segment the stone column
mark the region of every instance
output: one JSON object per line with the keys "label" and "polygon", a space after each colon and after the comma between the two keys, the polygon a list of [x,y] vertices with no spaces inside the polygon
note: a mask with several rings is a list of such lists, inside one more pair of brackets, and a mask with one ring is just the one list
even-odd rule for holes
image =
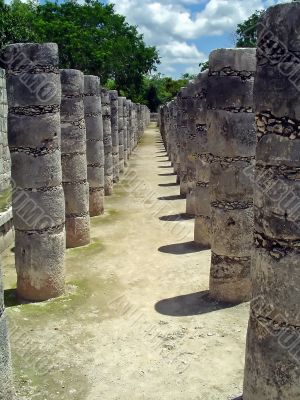
{"label": "stone column", "polygon": [[124,98],[123,105],[123,115],[124,133],[124,167],[127,167],[128,165],[128,111],[127,100],[128,99]]}
{"label": "stone column", "polygon": [[17,295],[23,299],[37,301],[46,300],[60,295],[64,292],[65,214],[64,194],[62,185],[60,108],[61,100],[61,92],[60,75],[58,65],[58,49],[56,44],[49,43],[45,44],[18,44],[7,46],[3,53],[7,66],[8,120],[8,136],[12,162],[13,198],[13,214],[15,230],[15,258],[17,274]]}
{"label": "stone column", "polygon": [[12,374],[11,360],[10,347],[7,327],[6,314],[4,304],[4,292],[2,272],[2,263],[0,259],[0,377],[1,375],[0,384],[0,398],[3,400],[15,400],[13,385]]}
{"label": "stone column", "polygon": [[91,217],[100,215],[104,213],[104,167],[105,159],[104,154],[103,133],[102,110],[100,80],[97,76],[89,75],[84,75],[84,102],[87,145],[87,175],[89,186],[89,211]]}
{"label": "stone column", "polygon": [[132,151],[132,140],[133,132],[132,113],[132,104],[131,100],[127,100],[128,119],[127,130],[127,147],[128,159],[130,158]]}
{"label": "stone column", "polygon": [[0,146],[1,150],[0,155],[0,197],[5,196],[3,197],[9,198],[10,187],[11,171],[10,155],[8,146],[7,133],[7,100],[6,85],[5,70],[0,68]]}
{"label": "stone column", "polygon": [[124,172],[124,121],[124,104],[125,98],[123,97],[118,97],[118,121],[119,141],[119,172],[122,173]]}
{"label": "stone column", "polygon": [[132,103],[131,112],[131,125],[132,129],[131,138],[131,153],[133,152],[136,146],[137,125],[136,116],[136,104],[134,103]]}
{"label": "stone column", "polygon": [[196,175],[196,145],[197,141],[196,130],[196,100],[195,83],[191,81],[188,86],[189,96],[188,95],[187,106],[187,161],[186,159],[187,167],[187,183],[186,206],[186,214],[193,216],[195,215],[195,197]]}
{"label": "stone column", "polygon": [[195,149],[196,157],[196,173],[195,196],[195,214],[194,237],[195,242],[204,247],[210,247],[210,233],[211,229],[210,218],[211,214],[209,186],[210,168],[210,159],[208,145],[207,127],[206,123],[207,107],[206,101],[207,95],[207,84],[208,72],[207,71],[198,75],[195,85],[196,104],[195,115],[196,137]]}
{"label": "stone column", "polygon": [[253,239],[253,181],[255,150],[255,134],[253,106],[253,85],[256,66],[255,49],[220,49],[212,52],[209,59],[209,71],[207,104],[208,108],[207,119],[209,150],[212,155],[210,179],[211,219],[212,232],[211,239],[212,257],[210,275],[210,296],[216,300],[236,303],[249,300],[250,296],[250,274],[251,254]]}
{"label": "stone column", "polygon": [[299,50],[300,52],[299,28],[300,2],[272,6],[267,10],[258,25],[257,73],[254,90],[254,102],[256,114],[257,136],[254,207],[255,213],[254,246],[251,276],[253,285],[251,308],[247,339],[244,390],[243,400],[288,400],[300,398],[300,369],[299,365],[300,337],[299,333],[300,319],[299,309],[300,299],[299,249],[300,229],[299,223],[300,215],[300,185],[299,181],[300,145]]}
{"label": "stone column", "polygon": [[103,122],[103,138],[104,146],[105,162],[104,166],[105,180],[105,195],[107,196],[112,194],[113,190],[113,167],[112,144],[111,119],[110,95],[109,91],[102,87],[101,90],[102,112]]}
{"label": "stone column", "polygon": [[113,90],[109,91],[110,96],[111,116],[111,123],[112,141],[112,145],[113,167],[113,182],[116,183],[119,181],[119,167],[120,163],[119,156],[119,133],[118,129],[119,129],[118,106],[118,93],[116,90]]}
{"label": "stone column", "polygon": [[188,124],[187,112],[188,88],[183,88],[178,95],[178,99],[180,111],[180,170],[180,194],[185,197],[188,192],[187,165],[187,122]]}
{"label": "stone column", "polygon": [[65,198],[66,218],[66,244],[67,248],[71,248],[83,246],[89,244],[90,240],[89,194],[89,186],[87,180],[86,136],[84,113],[83,95],[84,91],[84,76],[82,72],[74,69],[62,69],[61,74],[62,97],[61,110],[61,145],[62,177]]}

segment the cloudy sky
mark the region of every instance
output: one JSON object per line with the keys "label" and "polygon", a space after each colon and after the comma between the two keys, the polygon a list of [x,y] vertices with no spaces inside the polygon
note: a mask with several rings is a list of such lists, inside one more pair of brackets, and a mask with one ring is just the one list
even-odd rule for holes
{"label": "cloudy sky", "polygon": [[107,2],[114,3],[116,12],[125,16],[130,24],[137,25],[139,30],[143,34],[147,44],[157,46],[160,54],[162,63],[158,70],[163,74],[177,77],[186,72],[195,73],[199,71],[199,62],[207,61],[210,50],[220,47],[234,47],[234,34],[237,24],[245,19],[255,11],[285,1],[279,0],[154,0],[104,0]]}

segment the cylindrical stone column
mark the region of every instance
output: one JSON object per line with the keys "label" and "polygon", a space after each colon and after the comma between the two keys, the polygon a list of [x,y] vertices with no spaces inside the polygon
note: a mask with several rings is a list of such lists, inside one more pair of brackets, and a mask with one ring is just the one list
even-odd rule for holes
{"label": "cylindrical stone column", "polygon": [[195,215],[195,197],[196,175],[196,157],[197,157],[195,149],[196,149],[197,138],[196,129],[196,99],[195,84],[192,80],[188,86],[189,95],[187,102],[187,119],[188,117],[187,126],[187,184],[186,207],[186,214],[193,216]]}
{"label": "cylindrical stone column", "polygon": [[52,43],[45,44],[16,44],[7,46],[3,53],[7,68],[7,88],[9,112],[8,117],[8,136],[12,162],[13,200],[13,214],[15,230],[15,258],[17,274],[17,295],[27,300],[40,301],[59,296],[64,292],[65,214],[64,194],[62,185],[60,108],[61,102],[61,92],[60,75],[58,65],[58,49],[56,44]]}
{"label": "cylindrical stone column", "polygon": [[11,358],[10,347],[8,333],[5,308],[4,305],[4,291],[3,284],[2,267],[2,263],[0,259],[0,377],[1,375],[0,384],[0,399],[5,400],[15,400],[13,385],[12,373]]}
{"label": "cylindrical stone column", "polygon": [[110,96],[111,116],[111,123],[112,141],[112,145],[113,167],[113,182],[116,183],[119,181],[119,168],[120,164],[119,155],[119,129],[118,106],[118,93],[116,90],[113,90],[109,91]]}
{"label": "cylindrical stone column", "polygon": [[124,98],[123,105],[123,129],[124,141],[123,145],[124,149],[124,167],[127,167],[128,165],[128,113],[127,100],[128,99]]}
{"label": "cylindrical stone column", "polygon": [[300,276],[299,272],[300,254],[299,246],[300,232],[300,205],[299,201],[300,191],[299,171],[300,161],[300,107],[299,84],[299,60],[300,44],[299,40],[300,2],[274,6],[268,9],[258,24],[257,71],[254,92],[254,102],[256,114],[257,136],[254,207],[255,212],[254,245],[252,268],[252,281],[253,289],[246,350],[246,359],[243,400],[288,400],[300,398],[300,368],[299,364],[300,338],[299,334],[300,320],[299,308],[300,300]]}
{"label": "cylindrical stone column", "polygon": [[83,246],[89,244],[90,240],[89,194],[89,186],[87,180],[86,136],[84,113],[83,95],[84,91],[84,76],[82,72],[74,69],[62,69],[61,74],[62,100],[61,107],[61,149],[62,171],[62,178],[65,200],[66,222],[66,244],[67,248],[71,248]]}
{"label": "cylindrical stone column", "polygon": [[180,121],[180,179],[180,194],[185,197],[188,192],[187,165],[187,125],[188,123],[187,108],[188,97],[189,93],[187,88],[182,88],[178,95],[179,108],[180,116],[181,114]]}
{"label": "cylindrical stone column", "polygon": [[104,154],[103,133],[102,110],[100,80],[97,76],[89,75],[84,75],[84,98],[85,120],[86,127],[87,159],[87,177],[89,185],[89,212],[91,217],[100,215],[104,213],[104,167],[105,159]]}
{"label": "cylindrical stone column", "polygon": [[196,159],[195,209],[194,241],[204,247],[210,247],[210,240],[211,222],[210,220],[211,214],[209,184],[210,170],[210,158],[208,146],[207,125],[206,126],[207,106],[206,102],[207,94],[207,86],[208,70],[198,75],[195,85],[196,105],[195,115],[196,137],[195,149]]}
{"label": "cylindrical stone column", "polygon": [[103,137],[105,160],[104,166],[105,182],[105,195],[107,196],[112,194],[113,190],[113,165],[112,144],[111,121],[110,95],[108,90],[102,87],[101,90],[102,112],[103,124]]}
{"label": "cylindrical stone column", "polygon": [[127,149],[128,159],[130,158],[132,151],[132,139],[133,133],[132,110],[132,103],[129,99],[126,101],[127,105],[128,116],[127,121]]}
{"label": "cylindrical stone column", "polygon": [[250,278],[251,253],[253,240],[253,181],[255,150],[255,122],[253,110],[253,86],[256,64],[255,49],[221,49],[211,52],[209,60],[209,70],[207,104],[208,108],[207,121],[209,150],[212,155],[210,169],[211,230],[211,240],[212,256],[210,274],[210,296],[219,301],[235,303],[249,300],[251,287]]}
{"label": "cylindrical stone column", "polygon": [[124,172],[124,165],[125,167],[124,160],[124,104],[125,98],[123,97],[118,97],[118,117],[119,125],[118,123],[119,139],[119,172],[122,173]]}

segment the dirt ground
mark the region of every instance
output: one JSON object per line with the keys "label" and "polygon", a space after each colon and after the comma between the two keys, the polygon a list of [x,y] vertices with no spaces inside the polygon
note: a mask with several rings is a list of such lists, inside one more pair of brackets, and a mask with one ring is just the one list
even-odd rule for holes
{"label": "dirt ground", "polygon": [[13,251],[8,251],[4,254],[6,297],[9,318],[16,388],[21,399],[46,400],[218,400],[236,399],[242,390],[245,338],[248,315],[248,303],[232,307],[210,301],[207,295],[210,259],[210,251],[202,250],[193,244],[193,220],[180,215],[185,211],[185,200],[179,197],[179,189],[163,148],[158,131],[153,124],[146,132],[140,145],[130,160],[130,167],[121,182],[115,186],[114,195],[106,199],[106,215],[92,219],[92,242],[89,246],[66,251],[67,293],[62,298],[38,304],[19,304],[15,297],[15,278]]}

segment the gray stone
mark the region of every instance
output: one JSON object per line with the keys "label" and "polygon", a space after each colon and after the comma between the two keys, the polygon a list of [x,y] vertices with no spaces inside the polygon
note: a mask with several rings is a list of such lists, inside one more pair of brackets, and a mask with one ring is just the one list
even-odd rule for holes
{"label": "gray stone", "polygon": [[118,93],[116,90],[113,90],[109,91],[110,100],[111,114],[111,126],[112,146],[113,168],[113,180],[116,184],[119,180],[119,162],[120,164],[119,157],[119,129],[118,106]]}
{"label": "gray stone", "polygon": [[103,137],[102,105],[101,98],[101,92],[100,81],[98,77],[90,75],[84,75],[84,104],[86,128],[87,150],[87,177],[89,185],[89,211],[91,217],[100,215],[104,213],[104,187],[105,183],[104,172],[105,161]]}
{"label": "gray stone", "polygon": [[66,242],[67,248],[71,248],[83,246],[89,244],[90,240],[89,194],[89,188],[87,180],[86,136],[85,120],[83,99],[84,89],[84,76],[82,72],[74,69],[66,69],[61,71],[62,98],[61,111],[61,135],[62,177],[65,199],[66,225]]}
{"label": "gray stone", "polygon": [[[65,206],[62,191],[62,174],[61,163],[59,113],[61,101],[61,94],[60,75],[58,67],[58,52],[57,45],[52,43],[40,44],[30,44],[22,44],[10,45],[4,49],[3,56],[6,61],[9,116],[10,123],[8,134],[12,159],[13,199],[13,214],[17,224],[15,236],[15,255],[17,275],[17,288],[18,296],[27,300],[41,301],[61,295],[64,291],[64,263],[65,243],[64,222],[62,216],[65,211]],[[27,202],[33,202],[34,207],[28,215],[28,207],[19,208],[17,198],[21,193]],[[55,200],[55,213],[51,204],[54,190],[59,194]],[[24,135],[23,117],[25,126],[31,130]],[[52,124],[53,130],[49,128],[48,123]],[[23,60],[20,65],[20,56]],[[11,123],[17,121],[16,125]]]}
{"label": "gray stone", "polygon": [[211,213],[211,241],[212,255],[210,277],[210,296],[216,300],[237,303],[249,300],[251,287],[250,274],[250,264],[252,245],[253,221],[253,167],[255,151],[255,135],[253,107],[253,90],[255,58],[255,49],[221,49],[213,52],[210,56],[207,98],[207,116],[208,146],[211,157],[209,185],[210,189]]}
{"label": "gray stone", "polygon": [[299,89],[295,83],[295,78],[299,80],[299,57],[300,43],[299,38],[300,2],[287,3],[269,8],[263,16],[258,25],[257,74],[254,87],[254,106],[256,111],[257,133],[254,203],[254,245],[251,270],[252,274],[253,298],[251,304],[250,318],[248,327],[243,400],[287,400],[300,398],[300,375],[299,362],[300,358],[299,335],[300,318],[299,313],[300,296],[299,291],[300,284],[299,265],[299,203],[300,187],[298,178],[299,170],[299,145],[298,126],[300,126],[300,112]]}
{"label": "gray stone", "polygon": [[107,196],[112,194],[113,190],[113,153],[112,142],[111,119],[111,115],[110,96],[109,91],[102,87],[101,90],[102,112],[103,122],[103,137],[105,160],[104,166],[105,182],[105,195]]}

